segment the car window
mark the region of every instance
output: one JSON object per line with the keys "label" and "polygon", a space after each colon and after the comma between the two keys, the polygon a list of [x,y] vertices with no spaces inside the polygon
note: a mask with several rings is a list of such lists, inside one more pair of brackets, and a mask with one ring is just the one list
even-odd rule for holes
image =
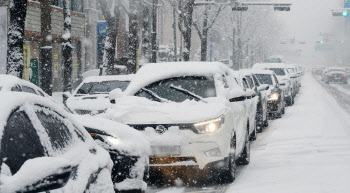
{"label": "car window", "polygon": [[22,111],[17,110],[11,115],[6,124],[1,142],[1,151],[2,157],[4,161],[9,167],[12,173],[15,174],[20,168],[26,160],[45,156],[46,152],[41,144],[40,139],[35,130],[30,120],[26,114]]}
{"label": "car window", "polygon": [[286,74],[284,69],[282,68],[271,68],[267,70],[271,70],[274,71],[276,75],[281,76],[285,76]]}
{"label": "car window", "polygon": [[12,87],[11,90],[11,91],[16,92],[22,92],[22,90],[20,86],[18,85],[16,85]]}
{"label": "car window", "polygon": [[24,92],[31,93],[37,95],[38,95],[33,88],[31,88],[27,86],[22,86],[22,91]]}
{"label": "car window", "polygon": [[273,83],[272,76],[269,74],[256,74],[256,76],[260,83],[265,84],[273,85]]}
{"label": "car window", "polygon": [[[216,91],[215,82],[213,77],[195,76],[187,76],[183,77],[179,77],[167,79],[162,80],[151,84],[142,89],[134,95],[136,96],[143,97],[153,100],[155,97],[150,95],[149,90],[155,94],[164,99],[175,102],[182,102],[188,99],[194,99],[190,95],[176,89],[172,88],[172,86],[178,87],[185,90],[190,92],[203,98],[214,97],[216,96]],[[145,91],[146,88],[149,91]],[[154,100],[157,101],[159,100]]]}
{"label": "car window", "polygon": [[253,80],[250,76],[246,76],[246,79],[250,87],[250,88],[254,88],[254,84]]}
{"label": "car window", "polygon": [[40,95],[44,97],[46,96],[39,90],[36,91],[40,94],[38,95]]}
{"label": "car window", "polygon": [[248,89],[249,87],[247,82],[246,79],[243,79],[242,81],[244,89]]}
{"label": "car window", "polygon": [[277,85],[278,84],[279,84],[277,77],[274,73],[273,76],[273,77]]}
{"label": "car window", "polygon": [[130,83],[130,81],[122,81],[114,80],[112,81],[95,82],[91,82],[83,84],[77,91],[76,95],[91,94],[95,94],[108,93],[115,89],[120,88],[124,92]]}
{"label": "car window", "polygon": [[260,83],[256,77],[256,76],[254,73],[252,76],[255,84],[258,88],[260,85]]}
{"label": "car window", "polygon": [[60,150],[64,149],[71,144],[72,140],[72,135],[64,122],[64,118],[58,114],[54,112],[49,109],[42,107],[44,108],[38,108],[36,112],[36,114],[42,125],[45,129],[48,134],[49,138],[54,150]]}

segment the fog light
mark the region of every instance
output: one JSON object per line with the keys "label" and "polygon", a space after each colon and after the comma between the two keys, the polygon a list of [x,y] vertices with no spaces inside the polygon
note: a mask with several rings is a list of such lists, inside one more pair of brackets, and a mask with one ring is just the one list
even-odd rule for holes
{"label": "fog light", "polygon": [[220,157],[221,155],[220,149],[218,148],[214,149],[213,149],[209,151],[205,152],[205,155],[208,157]]}

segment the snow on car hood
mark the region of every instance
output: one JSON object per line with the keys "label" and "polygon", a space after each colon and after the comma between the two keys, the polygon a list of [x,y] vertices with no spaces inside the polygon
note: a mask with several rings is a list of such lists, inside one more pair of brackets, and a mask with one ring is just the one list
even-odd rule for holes
{"label": "snow on car hood", "polygon": [[108,95],[86,95],[88,96],[84,96],[72,97],[68,98],[67,102],[67,106],[72,110],[84,110],[95,111],[104,110],[110,107],[110,102],[108,98]]}
{"label": "snow on car hood", "polygon": [[170,102],[168,103],[162,103],[151,101],[145,98],[132,96],[124,96],[124,97],[117,99],[115,104],[109,109],[107,111],[105,115],[109,119],[114,120],[126,124],[172,124],[189,123],[193,123],[210,119],[216,118],[223,114],[224,112],[228,110],[228,106],[222,101],[227,101],[226,99],[218,97],[206,99],[207,103],[194,101],[187,100],[181,103]]}
{"label": "snow on car hood", "polygon": [[150,145],[141,133],[132,128],[127,125],[122,124],[114,121],[109,120],[99,116],[81,115],[74,115],[74,118],[80,122],[83,126],[102,131],[117,138],[119,144],[114,144],[111,148],[132,156],[140,156],[145,155],[147,158],[149,154],[149,149]]}

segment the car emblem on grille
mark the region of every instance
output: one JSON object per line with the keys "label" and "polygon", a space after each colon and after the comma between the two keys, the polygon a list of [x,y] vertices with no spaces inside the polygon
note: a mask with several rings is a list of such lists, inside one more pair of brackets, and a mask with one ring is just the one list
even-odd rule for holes
{"label": "car emblem on grille", "polygon": [[166,132],[165,131],[168,129],[162,125],[158,125],[155,129],[156,133],[162,134]]}

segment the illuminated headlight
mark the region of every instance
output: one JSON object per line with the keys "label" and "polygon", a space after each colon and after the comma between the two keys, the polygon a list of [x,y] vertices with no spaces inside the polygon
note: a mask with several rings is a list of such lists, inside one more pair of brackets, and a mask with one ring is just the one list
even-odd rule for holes
{"label": "illuminated headlight", "polygon": [[268,100],[271,101],[275,101],[279,100],[279,94],[277,93],[273,93],[269,96]]}
{"label": "illuminated headlight", "polygon": [[199,134],[209,133],[213,133],[217,131],[221,126],[224,122],[224,120],[223,116],[216,119],[205,121],[193,124]]}

